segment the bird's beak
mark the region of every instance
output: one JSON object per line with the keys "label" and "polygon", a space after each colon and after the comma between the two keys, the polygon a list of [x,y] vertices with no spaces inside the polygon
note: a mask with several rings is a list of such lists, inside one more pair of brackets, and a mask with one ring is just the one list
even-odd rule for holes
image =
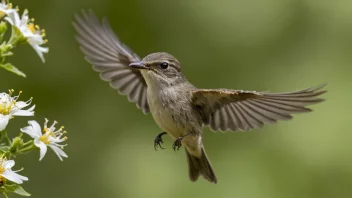
{"label": "bird's beak", "polygon": [[149,69],[148,66],[147,68],[143,62],[135,62],[137,63],[133,63],[129,64],[129,66],[137,69]]}

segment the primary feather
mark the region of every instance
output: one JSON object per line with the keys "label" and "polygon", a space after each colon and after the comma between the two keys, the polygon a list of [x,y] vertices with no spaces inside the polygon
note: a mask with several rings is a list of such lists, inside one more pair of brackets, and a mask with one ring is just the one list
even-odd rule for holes
{"label": "primary feather", "polygon": [[194,106],[201,115],[205,125],[209,125],[211,129],[215,131],[218,130],[224,131],[228,130],[233,131],[244,131],[261,127],[265,124],[275,123],[279,120],[288,120],[292,118],[291,114],[312,111],[305,106],[313,104],[323,101],[323,99],[317,97],[327,91],[321,90],[324,86],[323,85],[316,87],[292,92],[276,93],[272,93],[249,91],[236,90],[218,89],[200,89],[192,91],[192,98]]}
{"label": "primary feather", "polygon": [[141,109],[145,113],[149,113],[149,107],[147,101],[147,85],[139,70],[129,67],[129,63],[140,61],[140,58],[125,45],[119,41],[118,37],[114,33],[111,28],[107,19],[105,18],[100,22],[91,10],[87,13],[82,10],[82,14],[75,16],[76,21],[72,23],[78,34],[76,37],[81,46],[81,49],[85,55],[86,60],[93,65],[93,69],[98,72],[100,72],[100,76],[104,81],[108,81],[113,88],[118,90],[120,94],[126,95],[130,101],[136,103],[137,107]]}

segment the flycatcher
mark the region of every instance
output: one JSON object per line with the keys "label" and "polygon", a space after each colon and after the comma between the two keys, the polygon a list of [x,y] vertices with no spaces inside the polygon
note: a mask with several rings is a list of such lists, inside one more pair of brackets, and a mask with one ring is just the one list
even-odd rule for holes
{"label": "flycatcher", "polygon": [[200,175],[211,182],[217,183],[217,179],[206,154],[202,140],[203,127],[208,126],[214,131],[218,130],[225,131],[245,131],[261,127],[265,124],[275,123],[279,120],[288,120],[292,118],[291,114],[312,111],[305,106],[324,101],[317,97],[327,91],[322,90],[324,85],[292,92],[276,93],[223,89],[198,89],[187,80],[182,71],[180,62],[173,56],[165,52],[153,53],[141,59],[119,40],[111,28],[106,17],[100,22],[91,10],[87,13],[83,11],[81,15],[76,15],[76,20],[73,24],[78,33],[77,38],[86,59],[100,75],[102,79],[109,82],[112,87],[128,97],[129,101],[134,102],[145,114],[150,113],[159,127],[164,131],[157,136],[154,142],[154,148],[161,147],[163,134],[169,134],[175,141],[172,146],[174,150],[178,150],[182,145],[185,147],[189,169],[189,177],[192,181],[196,181]]}

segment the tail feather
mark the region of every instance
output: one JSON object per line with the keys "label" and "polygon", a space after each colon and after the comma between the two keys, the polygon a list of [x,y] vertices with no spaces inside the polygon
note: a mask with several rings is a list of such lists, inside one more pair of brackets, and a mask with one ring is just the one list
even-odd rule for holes
{"label": "tail feather", "polygon": [[201,175],[207,180],[211,182],[216,184],[217,183],[217,179],[209,161],[206,154],[204,150],[204,148],[202,148],[202,150],[201,157],[199,158],[195,156],[193,156],[186,150],[187,155],[187,159],[189,168],[189,176],[191,181],[195,181],[198,179],[199,175]]}

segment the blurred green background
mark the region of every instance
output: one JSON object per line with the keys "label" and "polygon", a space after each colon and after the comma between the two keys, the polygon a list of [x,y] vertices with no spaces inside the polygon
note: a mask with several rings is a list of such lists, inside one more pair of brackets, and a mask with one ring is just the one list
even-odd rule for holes
{"label": "blurred green background", "polygon": [[[5,91],[10,88],[24,91],[23,100],[32,96],[37,107],[35,118],[17,118],[10,123],[9,131],[17,132],[28,120],[33,119],[43,122],[45,117],[65,125],[69,138],[66,150],[70,157],[61,163],[51,150],[42,162],[38,161],[39,153],[35,152],[17,159],[16,168],[26,167],[22,174],[31,179],[23,185],[34,197],[43,198],[81,197],[90,198],[101,197],[138,198],[142,197],[165,198],[210,197],[273,198],[352,198],[352,138],[350,113],[352,96],[350,90],[352,86],[352,1],[338,0],[334,1],[294,0],[232,0],[225,1],[197,0],[132,0],[128,1],[112,0],[38,0],[34,1],[14,0],[14,4],[28,9],[39,25],[46,29],[49,41],[50,53],[45,56],[47,61],[44,66],[30,46],[21,46],[15,50],[15,55],[9,61],[27,74],[26,80],[0,69],[0,90]],[[217,185],[210,184],[201,177],[197,183],[189,182],[184,151],[175,152],[171,149],[172,141],[168,136],[164,138],[166,150],[154,151],[153,140],[160,130],[150,115],[146,116],[124,97],[109,87],[108,83],[101,81],[98,75],[84,59],[74,38],[75,33],[72,24],[74,14],[91,7],[99,17],[107,16],[120,39],[142,57],[152,52],[167,51],[179,59],[189,80],[197,86],[205,88],[227,88],[265,91],[287,91],[300,89],[328,82],[328,93],[323,96],[327,101],[312,107],[313,113],[296,115],[293,121],[283,122],[246,133],[213,133],[205,128],[203,140],[219,181]]]}

